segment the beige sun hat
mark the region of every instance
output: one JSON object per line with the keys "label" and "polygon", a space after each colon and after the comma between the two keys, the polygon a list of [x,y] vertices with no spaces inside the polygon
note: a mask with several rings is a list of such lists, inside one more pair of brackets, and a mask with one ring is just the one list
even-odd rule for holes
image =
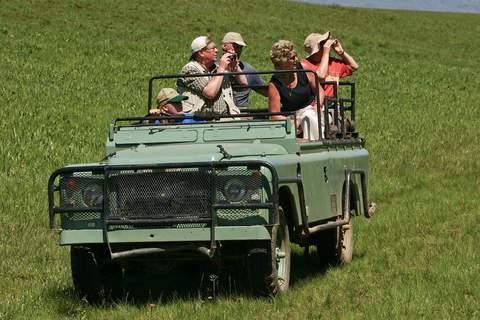
{"label": "beige sun hat", "polygon": [[244,47],[247,46],[243,40],[242,36],[238,33],[234,32],[229,32],[227,33],[226,33],[222,41],[222,43],[229,43],[236,44],[240,45]]}
{"label": "beige sun hat", "polygon": [[315,54],[316,53],[320,50],[320,45],[319,47],[320,42],[321,42],[330,38],[331,36],[330,31],[327,31],[327,32],[323,34],[313,33],[311,34],[305,39],[304,44],[304,49],[309,55],[307,58]]}
{"label": "beige sun hat", "polygon": [[179,102],[183,100],[187,100],[188,98],[187,96],[183,96],[178,93],[175,89],[169,88],[163,88],[159,93],[157,97],[157,107],[159,108],[168,103],[174,103]]}

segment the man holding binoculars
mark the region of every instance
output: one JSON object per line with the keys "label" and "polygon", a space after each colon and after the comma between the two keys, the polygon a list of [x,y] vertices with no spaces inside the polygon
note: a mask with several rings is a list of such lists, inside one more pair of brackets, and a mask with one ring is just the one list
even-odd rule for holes
{"label": "man holding binoculars", "polygon": [[[303,69],[308,69],[316,71],[320,81],[334,81],[339,82],[340,78],[346,77],[350,75],[358,69],[358,65],[355,61],[343,48],[338,39],[331,39],[331,35],[329,31],[323,34],[313,33],[308,36],[304,43],[304,50],[307,52],[308,56],[300,61]],[[329,85],[324,87],[326,97],[333,97],[333,86]],[[330,57],[330,50],[332,47],[334,51],[341,59],[338,58]]]}
{"label": "man holding binoculars", "polygon": [[[249,63],[240,60],[243,48],[247,46],[243,40],[242,36],[238,33],[234,32],[227,32],[222,41],[222,48],[224,52],[231,53],[233,69],[232,71],[256,72],[256,71]],[[240,108],[249,108],[249,95],[251,88],[247,88],[246,90],[236,91],[233,92],[235,104]],[[265,82],[261,79],[259,75],[256,74],[252,75],[245,75],[249,86],[266,86]],[[268,89],[266,88],[254,89],[257,93],[261,94],[266,97],[268,97]],[[232,79],[235,85],[236,80],[237,79]]]}
{"label": "man holding binoculars", "polygon": [[[205,77],[194,77],[178,78],[177,85],[179,94],[187,96],[188,100],[182,101],[183,107],[183,111],[187,113],[193,113],[196,111],[213,111],[219,114],[239,114],[240,112],[233,99],[233,91],[229,80],[223,76],[212,76]],[[238,61],[232,57],[232,54],[225,54],[219,59],[218,66],[215,63],[218,57],[218,49],[213,41],[212,37],[200,36],[193,40],[191,44],[191,61],[182,68],[181,74],[210,74],[238,71]],[[242,85],[247,85],[247,80],[245,75],[235,75],[235,80]]]}

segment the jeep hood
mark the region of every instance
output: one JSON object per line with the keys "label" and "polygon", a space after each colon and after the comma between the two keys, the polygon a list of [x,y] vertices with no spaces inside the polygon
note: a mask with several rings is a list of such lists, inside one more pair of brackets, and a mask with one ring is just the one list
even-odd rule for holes
{"label": "jeep hood", "polygon": [[[217,144],[188,144],[183,145],[181,144],[157,146],[150,146],[141,144],[129,149],[118,151],[114,155],[110,157],[107,164],[112,165],[152,164],[155,163],[181,163],[218,161],[227,159],[227,154],[223,154]],[[223,150],[233,157],[230,159],[237,159],[243,157],[281,155],[288,154],[287,150],[282,146],[274,144],[233,143],[235,144],[222,144]]]}

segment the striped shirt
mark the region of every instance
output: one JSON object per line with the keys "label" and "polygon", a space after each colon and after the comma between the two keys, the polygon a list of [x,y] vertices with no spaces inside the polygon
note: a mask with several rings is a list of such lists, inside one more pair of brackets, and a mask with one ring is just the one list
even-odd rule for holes
{"label": "striped shirt", "polygon": [[[227,76],[224,78],[222,84],[222,88],[213,99],[208,99],[204,97],[202,93],[204,89],[213,78],[213,76],[204,76],[206,77],[179,78],[177,84],[179,93],[189,97],[189,99],[182,101],[183,109],[184,112],[192,113],[196,111],[214,111],[220,114],[235,114],[239,113],[238,108],[234,105],[233,98],[233,92]],[[205,74],[214,73],[218,70],[215,64],[208,71],[203,65],[196,61],[191,61],[182,68],[181,74]]]}

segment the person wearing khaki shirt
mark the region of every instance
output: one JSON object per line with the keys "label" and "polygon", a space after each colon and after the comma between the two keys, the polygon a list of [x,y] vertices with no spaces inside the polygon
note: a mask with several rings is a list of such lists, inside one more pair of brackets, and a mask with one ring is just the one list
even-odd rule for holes
{"label": "person wearing khaki shirt", "polygon": [[[204,77],[178,78],[177,85],[179,94],[187,96],[188,100],[183,101],[183,112],[192,113],[196,111],[214,111],[222,115],[229,114],[239,114],[240,112],[233,99],[233,92],[228,77],[211,75]],[[182,68],[181,74],[207,74],[231,72],[234,67],[232,63],[231,53],[227,52],[220,59],[218,67],[215,65],[218,55],[218,49],[213,41],[210,37],[202,36],[196,38],[191,45],[191,61]],[[240,84],[247,85],[247,80],[245,75],[235,75],[236,81]],[[236,71],[240,71],[237,66]]]}

